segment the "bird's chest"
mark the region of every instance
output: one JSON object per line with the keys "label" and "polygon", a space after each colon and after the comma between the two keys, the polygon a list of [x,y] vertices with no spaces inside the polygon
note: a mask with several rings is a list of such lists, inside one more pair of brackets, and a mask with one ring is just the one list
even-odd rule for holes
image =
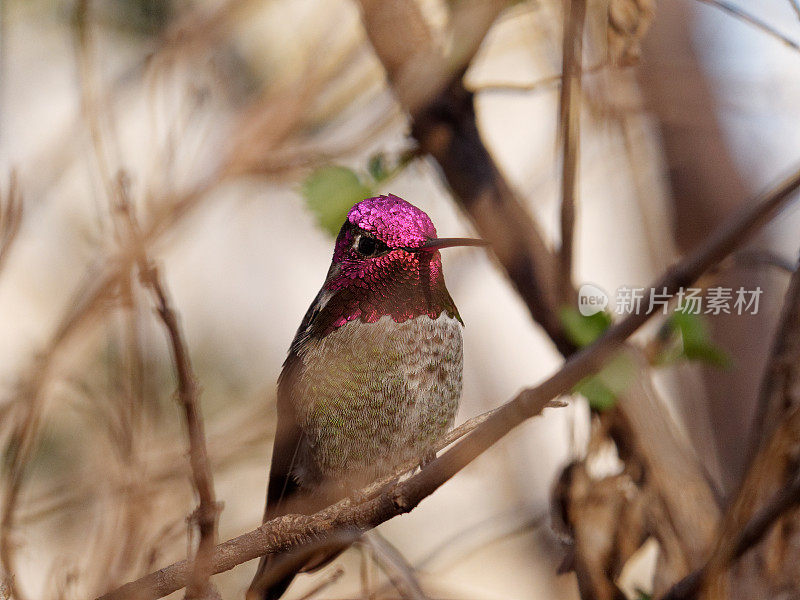
{"label": "bird's chest", "polygon": [[370,477],[390,471],[396,464],[425,455],[451,425],[457,410],[462,381],[462,343],[460,322],[443,313],[437,320],[425,315],[399,323],[386,316],[374,323],[351,321],[320,340],[311,341],[302,354],[303,367],[296,383],[297,417],[308,443],[305,457],[299,457],[308,476],[339,477],[354,473]]}

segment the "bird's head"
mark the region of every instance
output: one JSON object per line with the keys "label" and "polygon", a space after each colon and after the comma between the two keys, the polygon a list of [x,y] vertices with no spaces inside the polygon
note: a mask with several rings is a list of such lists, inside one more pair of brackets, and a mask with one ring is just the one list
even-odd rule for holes
{"label": "bird's head", "polygon": [[337,238],[332,263],[322,291],[330,306],[328,310],[336,315],[332,322],[334,328],[356,318],[369,322],[377,321],[381,316],[388,315],[398,322],[424,314],[436,319],[444,310],[457,318],[457,311],[445,287],[439,249],[459,245],[486,245],[482,240],[459,238],[437,238],[437,231],[427,213],[398,197],[390,194],[362,200],[351,208]]}

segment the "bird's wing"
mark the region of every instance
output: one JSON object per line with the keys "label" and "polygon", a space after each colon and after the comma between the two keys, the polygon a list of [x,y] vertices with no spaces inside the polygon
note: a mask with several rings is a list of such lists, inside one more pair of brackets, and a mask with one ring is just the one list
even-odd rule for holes
{"label": "bird's wing", "polygon": [[[297,376],[302,361],[296,353],[290,351],[279,380],[277,402],[277,424],[270,469],[266,503],[263,520],[265,522],[290,512],[300,512],[292,509],[292,500],[299,496],[299,485],[292,474],[299,454],[305,441],[302,431],[297,422],[291,396],[293,381]],[[275,555],[263,555],[260,560],[253,580],[247,595],[247,600],[276,600],[281,596],[294,578],[294,572],[290,572],[285,575],[274,576]]]}
{"label": "bird's wing", "polygon": [[279,381],[277,401],[277,425],[269,475],[264,521],[286,513],[281,508],[298,492],[298,484],[292,473],[303,445],[307,443],[298,424],[292,402],[291,395],[294,381],[301,365],[301,359],[294,353],[290,353],[284,365]]}

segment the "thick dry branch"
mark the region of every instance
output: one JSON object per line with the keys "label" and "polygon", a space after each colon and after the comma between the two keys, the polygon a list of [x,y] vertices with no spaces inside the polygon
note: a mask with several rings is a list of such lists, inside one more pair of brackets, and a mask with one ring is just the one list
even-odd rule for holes
{"label": "thick dry branch", "polygon": [[[412,134],[423,150],[437,161],[456,198],[473,221],[481,236],[491,241],[495,255],[529,309],[534,320],[540,324],[562,355],[569,356],[577,349],[564,333],[558,314],[559,302],[555,277],[556,261],[537,225],[500,172],[483,143],[476,122],[472,94],[463,87],[462,76],[472,55],[467,51],[447,59],[441,55],[414,0],[404,0],[388,3],[371,0],[360,0],[366,33],[387,74],[388,80],[401,106],[412,117]],[[469,48],[474,52],[483,36],[505,3],[487,2],[495,10],[486,12],[480,27],[472,27]],[[420,70],[415,67],[418,63],[437,66]],[[405,35],[395,35],[400,29]]]}
{"label": "thick dry branch", "polygon": [[[569,359],[561,369],[537,387],[524,390],[513,399],[492,412],[479,426],[414,476],[390,486],[376,496],[355,504],[346,499],[313,515],[289,515],[267,522],[259,528],[216,546],[212,562],[213,573],[218,573],[267,553],[281,552],[319,539],[335,532],[356,529],[366,531],[393,517],[410,511],[429,495],[522,422],[537,415],[557,396],[570,392],[578,382],[603,366],[635,331],[654,315],[643,312],[629,316],[607,330],[601,338]],[[679,288],[691,285],[698,277],[733,251],[771,218],[800,187],[800,169],[770,191],[746,206],[708,239],[706,243],[666,272],[650,289],[675,293]],[[102,596],[100,600],[147,599],[162,597],[186,585],[190,571],[188,561],[180,561]]]}
{"label": "thick dry branch", "polygon": [[586,11],[586,0],[568,0],[564,7],[564,18],[562,64],[562,82],[559,107],[560,128],[563,138],[560,225],[560,247],[558,255],[559,300],[564,304],[569,304],[574,297],[572,277],[574,248],[575,206],[578,182],[580,131],[582,57],[583,45],[583,34]]}
{"label": "thick dry branch", "polygon": [[799,383],[800,377],[797,367],[800,362],[800,268],[793,272],[785,298],[781,315],[778,322],[771,352],[761,384],[751,440],[751,448],[754,453],[768,438],[777,426],[790,406],[793,399],[787,397],[787,392]]}

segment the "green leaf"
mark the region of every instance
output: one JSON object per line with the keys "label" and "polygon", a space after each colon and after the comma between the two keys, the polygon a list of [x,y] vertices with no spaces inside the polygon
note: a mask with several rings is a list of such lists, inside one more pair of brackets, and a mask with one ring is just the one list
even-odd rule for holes
{"label": "green leaf", "polygon": [[333,236],[337,235],[348,211],[354,204],[372,195],[372,189],[363,183],[357,174],[352,170],[345,167],[332,165],[319,168],[310,174],[302,184],[302,193],[306,201],[307,206],[314,215],[318,223],[322,228]]}
{"label": "green leaf", "polygon": [[368,164],[368,172],[376,183],[380,183],[389,177],[391,173],[387,167],[385,154],[381,152],[370,157]]}
{"label": "green leaf", "polygon": [[592,343],[604,333],[607,328],[612,324],[611,316],[607,313],[602,311],[590,316],[584,316],[575,308],[566,306],[561,308],[559,315],[562,326],[568,338],[579,347],[585,347]]}
{"label": "green leaf", "polygon": [[615,407],[617,396],[596,376],[591,376],[584,379],[574,388],[574,392],[584,396],[592,409],[601,412]]}
{"label": "green leaf", "polygon": [[680,336],[682,344],[682,356],[689,360],[698,360],[722,368],[729,368],[732,362],[730,357],[725,350],[713,343],[710,337],[705,321],[701,315],[676,310],[670,318],[670,323],[674,331]]}
{"label": "green leaf", "polygon": [[573,391],[585,397],[593,410],[604,411],[614,407],[619,395],[625,392],[636,375],[636,368],[631,358],[626,353],[620,353],[614,357],[599,371],[595,374],[585,378],[575,386]]}

